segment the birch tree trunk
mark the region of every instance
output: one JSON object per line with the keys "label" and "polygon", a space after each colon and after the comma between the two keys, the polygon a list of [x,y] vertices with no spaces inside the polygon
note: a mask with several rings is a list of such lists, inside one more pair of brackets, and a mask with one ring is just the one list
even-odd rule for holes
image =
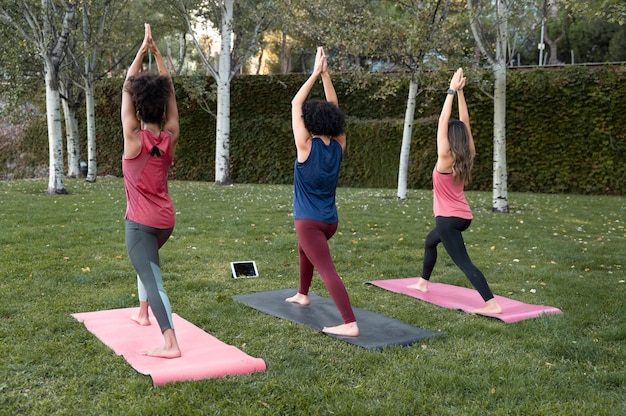
{"label": "birch tree trunk", "polygon": [[90,13],[88,2],[84,2],[82,12],[83,40],[84,50],[91,53],[85,53],[83,77],[84,81],[85,104],[87,135],[87,173],[85,181],[91,183],[96,182],[97,176],[96,120],[95,113],[95,94],[94,89],[95,77],[95,73],[98,66],[100,46],[103,41],[105,28],[109,9],[111,5],[111,0],[106,0],[101,4],[99,9],[101,13],[98,24],[97,33],[93,33],[91,23],[89,19]]}
{"label": "birch tree trunk", "polygon": [[[38,5],[33,1],[16,1],[0,3],[0,20],[12,27],[20,37],[34,48],[42,59],[43,63],[46,89],[46,105],[49,148],[49,179],[47,192],[51,194],[67,194],[64,184],[63,153],[63,138],[61,120],[61,108],[58,70],[65,55],[71,30],[71,24],[74,14],[74,3],[69,1],[60,1],[53,4],[51,0],[40,0]],[[55,27],[54,23],[63,15],[61,27]]]}
{"label": "birch tree trunk", "polygon": [[409,159],[411,143],[416,102],[416,97],[418,89],[418,83],[415,77],[411,77],[406,109],[405,116],[402,142],[401,146],[398,179],[397,199],[407,199],[407,187]]}
{"label": "birch tree trunk", "polygon": [[64,118],[65,122],[67,154],[68,171],[67,176],[71,178],[76,178],[80,176],[79,161],[80,155],[79,138],[77,114],[76,109],[73,104],[72,94],[66,87],[61,88],[70,95],[62,100]]}
{"label": "birch tree trunk", "polygon": [[225,0],[223,3],[221,27],[221,48],[218,67],[217,88],[217,105],[216,138],[215,173],[215,183],[219,185],[227,185],[232,183],[229,170],[230,108],[231,55],[232,24],[233,14],[233,6],[234,0]]}
{"label": "birch tree trunk", "polygon": [[[230,95],[232,78],[242,66],[258,49],[259,40],[267,25],[266,19],[269,14],[258,13],[258,7],[262,6],[267,7],[273,6],[275,2],[267,0],[263,2],[258,1],[245,3],[256,7],[248,10],[249,14],[238,16],[242,18],[248,17],[254,21],[250,25],[251,38],[239,46],[239,59],[233,63],[231,56],[233,45],[234,0],[225,0],[210,2],[203,2],[201,7],[207,7],[220,16],[221,22],[220,29],[221,43],[219,61],[216,69],[199,43],[194,31],[197,21],[192,22],[185,0],[180,0],[182,16],[186,23],[196,50],[201,60],[211,76],[216,80],[217,88],[216,137],[215,172],[215,183],[219,185],[227,185],[233,183],[230,174],[230,158],[229,154],[230,144]],[[245,5],[241,4],[239,11],[245,10]],[[219,10],[212,9],[217,6]]]}
{"label": "birch tree trunk", "polygon": [[[50,10],[54,10],[50,4],[50,0],[42,0],[43,39],[35,34],[35,38],[40,40],[36,42],[44,61],[46,92],[46,104],[49,146],[49,179],[47,193],[52,194],[67,194],[64,184],[63,147],[58,69],[66,50],[71,28],[71,23],[74,13],[74,7],[72,3],[64,2],[64,14],[62,26],[60,32],[52,26],[53,17],[48,14]],[[45,40],[52,40],[48,45]]]}
{"label": "birch tree trunk", "polygon": [[87,141],[88,172],[85,181],[92,183],[96,182],[97,174],[96,143],[96,132],[94,86],[93,85],[93,73],[89,73],[88,80],[85,91],[86,107]]}
{"label": "birch tree trunk", "polygon": [[68,194],[64,187],[62,126],[61,121],[60,96],[56,68],[54,64],[46,58],[45,67],[46,103],[49,149],[49,179],[47,191],[48,194]]}
{"label": "birch tree trunk", "polygon": [[[87,173],[85,181],[91,183],[96,182],[97,172],[96,147],[95,105],[94,82],[94,68],[97,62],[98,48],[98,42],[93,48],[92,54],[93,58],[90,58],[89,54],[85,54],[84,63],[85,101],[85,105],[87,132]],[[91,26],[88,18],[89,12],[87,3],[83,8],[83,19],[84,47],[87,52],[90,48],[91,36]],[[104,12],[101,22],[101,31],[104,26],[105,14]],[[104,6],[108,6],[108,1]]]}
{"label": "birch tree trunk", "polygon": [[493,177],[492,200],[492,211],[505,213],[509,212],[507,182],[506,143],[506,67],[504,62],[493,69],[494,75],[494,110],[493,135],[494,139],[493,160]]}
{"label": "birch tree trunk", "polygon": [[509,14],[507,6],[507,0],[496,0],[496,45],[495,55],[490,53],[485,46],[487,42],[480,21],[480,10],[474,7],[474,0],[467,0],[468,8],[470,12],[470,24],[472,32],[478,47],[491,66],[494,74],[494,104],[493,137],[493,176],[492,199],[492,212],[509,213],[507,183],[506,148],[506,65],[508,18]]}
{"label": "birch tree trunk", "polygon": [[492,212],[509,213],[507,181],[506,146],[506,65],[508,18],[508,13],[506,0],[497,0],[497,24],[496,55],[493,67],[494,77],[494,146]]}

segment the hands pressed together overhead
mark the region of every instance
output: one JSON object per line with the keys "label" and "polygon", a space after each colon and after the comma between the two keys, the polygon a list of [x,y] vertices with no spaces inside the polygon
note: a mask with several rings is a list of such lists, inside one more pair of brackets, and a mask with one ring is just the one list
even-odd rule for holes
{"label": "hands pressed together overhead", "polygon": [[457,91],[462,90],[465,85],[466,81],[466,77],[463,76],[463,70],[462,68],[458,68],[455,72],[450,82],[450,86],[449,88],[455,91]]}
{"label": "hands pressed together overhead", "polygon": [[152,36],[150,24],[146,23],[144,24],[145,32],[143,42],[140,48],[140,53],[144,54],[149,51],[156,55],[160,53],[154,41]]}
{"label": "hands pressed together overhead", "polygon": [[317,49],[314,67],[313,72],[318,75],[327,72],[327,60],[324,49],[320,45]]}

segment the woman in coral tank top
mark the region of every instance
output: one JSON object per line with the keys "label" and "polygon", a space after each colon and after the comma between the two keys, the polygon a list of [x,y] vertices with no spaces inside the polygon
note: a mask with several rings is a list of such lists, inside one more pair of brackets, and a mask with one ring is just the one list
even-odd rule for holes
{"label": "woman in coral tank top", "polygon": [[[126,220],[126,244],[129,257],[136,271],[140,306],[138,314],[130,318],[140,325],[150,325],[148,313],[150,307],[159,325],[164,338],[164,345],[141,353],[146,355],[164,358],[176,358],[181,356],[172,320],[171,306],[163,285],[158,250],[166,243],[173,231],[175,223],[175,215],[168,189],[168,174],[179,137],[179,118],[173,84],[162,56],[152,38],[150,25],[146,24],[144,40],[133,62],[128,70],[122,93],[121,116],[124,140],[124,149],[122,164],[127,201]],[[157,62],[158,72],[142,71],[142,60],[149,50]]]}
{"label": "woman in coral tank top", "polygon": [[[422,271],[417,283],[408,287],[427,293],[429,280],[437,259],[437,245],[441,243],[455,263],[463,272],[485,301],[485,306],[474,311],[478,313],[488,313],[497,314],[502,312],[483,274],[472,262],[467,252],[462,234],[470,225],[473,215],[464,194],[464,186],[469,182],[475,154],[475,148],[470,126],[469,115],[463,91],[466,79],[463,75],[463,71],[460,67],[453,75],[439,119],[437,135],[437,161],[432,173],[434,197],[433,205],[436,227],[426,236]],[[450,119],[455,94],[458,98],[459,120]]]}

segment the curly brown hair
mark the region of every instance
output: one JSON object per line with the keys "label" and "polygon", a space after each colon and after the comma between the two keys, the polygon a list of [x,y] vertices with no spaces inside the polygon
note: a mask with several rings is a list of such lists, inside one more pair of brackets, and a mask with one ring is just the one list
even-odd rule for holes
{"label": "curly brown hair", "polygon": [[125,91],[130,94],[134,106],[143,121],[147,123],[161,123],[163,120],[167,102],[171,92],[171,85],[169,77],[161,75],[155,72],[141,72],[128,78],[125,85]]}

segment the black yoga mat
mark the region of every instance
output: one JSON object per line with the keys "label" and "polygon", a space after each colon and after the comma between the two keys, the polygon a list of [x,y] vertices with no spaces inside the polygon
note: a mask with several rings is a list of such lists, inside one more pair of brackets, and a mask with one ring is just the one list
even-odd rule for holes
{"label": "black yoga mat", "polygon": [[[313,293],[309,293],[310,304],[306,306],[287,302],[284,300],[296,293],[296,289],[282,289],[278,290],[233,296],[233,299],[253,308],[270,315],[308,326],[320,332],[324,326],[334,326],[342,323],[342,318],[334,303],[331,299],[321,297]],[[356,337],[341,336],[328,334],[328,335],[370,350],[378,350],[392,346],[408,346],[426,338],[444,334],[446,332],[434,332],[422,329],[384,315],[353,307],[359,328],[360,335]]]}

